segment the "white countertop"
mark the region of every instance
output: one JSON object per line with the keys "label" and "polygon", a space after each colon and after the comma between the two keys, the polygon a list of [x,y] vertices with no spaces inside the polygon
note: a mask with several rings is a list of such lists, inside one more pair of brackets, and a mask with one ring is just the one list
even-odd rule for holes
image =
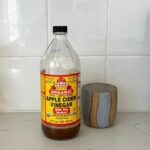
{"label": "white countertop", "polygon": [[119,113],[114,127],[106,129],[96,129],[88,127],[82,124],[81,129],[79,135],[75,138],[70,140],[60,141],[51,140],[45,137],[41,131],[40,122],[40,113],[0,113],[0,150],[58,150],[150,150],[150,113]]}

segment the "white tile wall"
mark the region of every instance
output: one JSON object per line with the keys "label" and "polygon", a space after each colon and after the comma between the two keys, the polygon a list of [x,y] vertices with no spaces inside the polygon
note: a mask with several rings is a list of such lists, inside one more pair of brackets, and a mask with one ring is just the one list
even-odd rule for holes
{"label": "white tile wall", "polygon": [[148,56],[137,56],[139,57],[133,56],[110,56],[108,57],[107,66],[107,81],[110,83],[118,86],[119,93],[118,94],[119,98],[118,99],[118,107],[119,111],[141,111],[145,110],[146,111],[150,111],[150,57]]}
{"label": "white tile wall", "polygon": [[131,55],[135,56],[140,55],[150,55],[150,1],[148,0],[109,0],[109,14],[108,35],[108,55]]}
{"label": "white tile wall", "polygon": [[107,13],[107,0],[48,0],[48,8],[49,28],[49,42],[52,38],[51,29],[53,25],[68,25],[69,27],[69,33],[68,35],[71,42],[78,53],[80,55],[86,55],[90,56],[97,55],[105,55],[106,39],[106,33]]}
{"label": "white tile wall", "polygon": [[100,56],[94,57],[88,56],[90,57],[83,57],[79,58],[81,59],[81,81],[82,85],[86,84],[87,83],[105,82],[105,58],[104,56]]}
{"label": "white tile wall", "polygon": [[33,57],[27,58],[22,58],[16,57],[18,58],[0,58],[0,107],[0,111],[11,111],[32,110],[36,110],[40,108],[40,83],[39,72],[40,74],[39,65],[40,59],[38,58],[31,58]]}
{"label": "white tile wall", "polygon": [[150,111],[150,98],[149,94],[150,76],[150,35],[150,11],[150,2],[147,0],[93,0],[50,0],[0,0],[0,111],[36,111],[40,109],[39,64],[40,58],[47,46],[47,41],[51,42],[52,36],[51,29],[53,25],[69,25],[69,32],[68,37],[73,46],[80,56],[82,68],[82,84],[97,82],[105,82],[115,84],[118,88],[118,111]]}
{"label": "white tile wall", "polygon": [[[40,77],[39,79],[40,71],[40,57],[38,58],[30,57],[22,58],[16,57],[18,58],[0,58],[0,108],[0,112],[3,111],[36,111],[40,110]],[[95,57],[97,58],[89,57],[81,57],[82,77],[81,75],[82,80],[82,84],[84,84],[92,82],[97,82],[104,81],[105,77],[104,72],[105,68],[104,70],[105,57],[100,56],[102,57]],[[99,68],[98,70],[96,66],[99,62],[100,63]]]}
{"label": "white tile wall", "polygon": [[46,1],[44,0],[0,0],[0,56],[42,56],[46,48],[47,44],[47,23],[46,18],[47,20],[46,7]]}

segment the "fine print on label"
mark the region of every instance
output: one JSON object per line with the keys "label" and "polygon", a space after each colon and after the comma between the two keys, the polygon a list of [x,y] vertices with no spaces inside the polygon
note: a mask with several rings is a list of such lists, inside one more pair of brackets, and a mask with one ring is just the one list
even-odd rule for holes
{"label": "fine print on label", "polygon": [[80,121],[80,109],[79,100],[80,96],[79,92],[80,80],[80,73],[71,74],[67,75],[50,75],[41,73],[41,114],[42,122],[48,125],[52,126],[56,126],[61,127],[68,126],[76,124]]}

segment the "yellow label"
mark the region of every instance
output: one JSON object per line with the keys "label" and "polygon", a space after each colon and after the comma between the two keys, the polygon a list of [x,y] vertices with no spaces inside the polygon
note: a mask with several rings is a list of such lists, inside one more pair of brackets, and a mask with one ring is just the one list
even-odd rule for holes
{"label": "yellow label", "polygon": [[68,126],[76,124],[80,121],[80,111],[79,100],[80,96],[79,92],[80,80],[80,73],[65,75],[50,75],[41,73],[41,114],[42,122],[48,125],[53,126]]}

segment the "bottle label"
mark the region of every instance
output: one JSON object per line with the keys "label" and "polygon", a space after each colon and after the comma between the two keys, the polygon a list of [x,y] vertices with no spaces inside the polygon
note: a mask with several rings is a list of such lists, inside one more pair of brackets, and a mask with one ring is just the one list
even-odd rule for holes
{"label": "bottle label", "polygon": [[80,81],[80,73],[71,74],[67,75],[53,75],[45,74],[41,73],[41,114],[42,122],[47,125],[60,127],[69,126],[76,124],[80,122],[80,108],[79,101],[80,95],[79,91]]}

